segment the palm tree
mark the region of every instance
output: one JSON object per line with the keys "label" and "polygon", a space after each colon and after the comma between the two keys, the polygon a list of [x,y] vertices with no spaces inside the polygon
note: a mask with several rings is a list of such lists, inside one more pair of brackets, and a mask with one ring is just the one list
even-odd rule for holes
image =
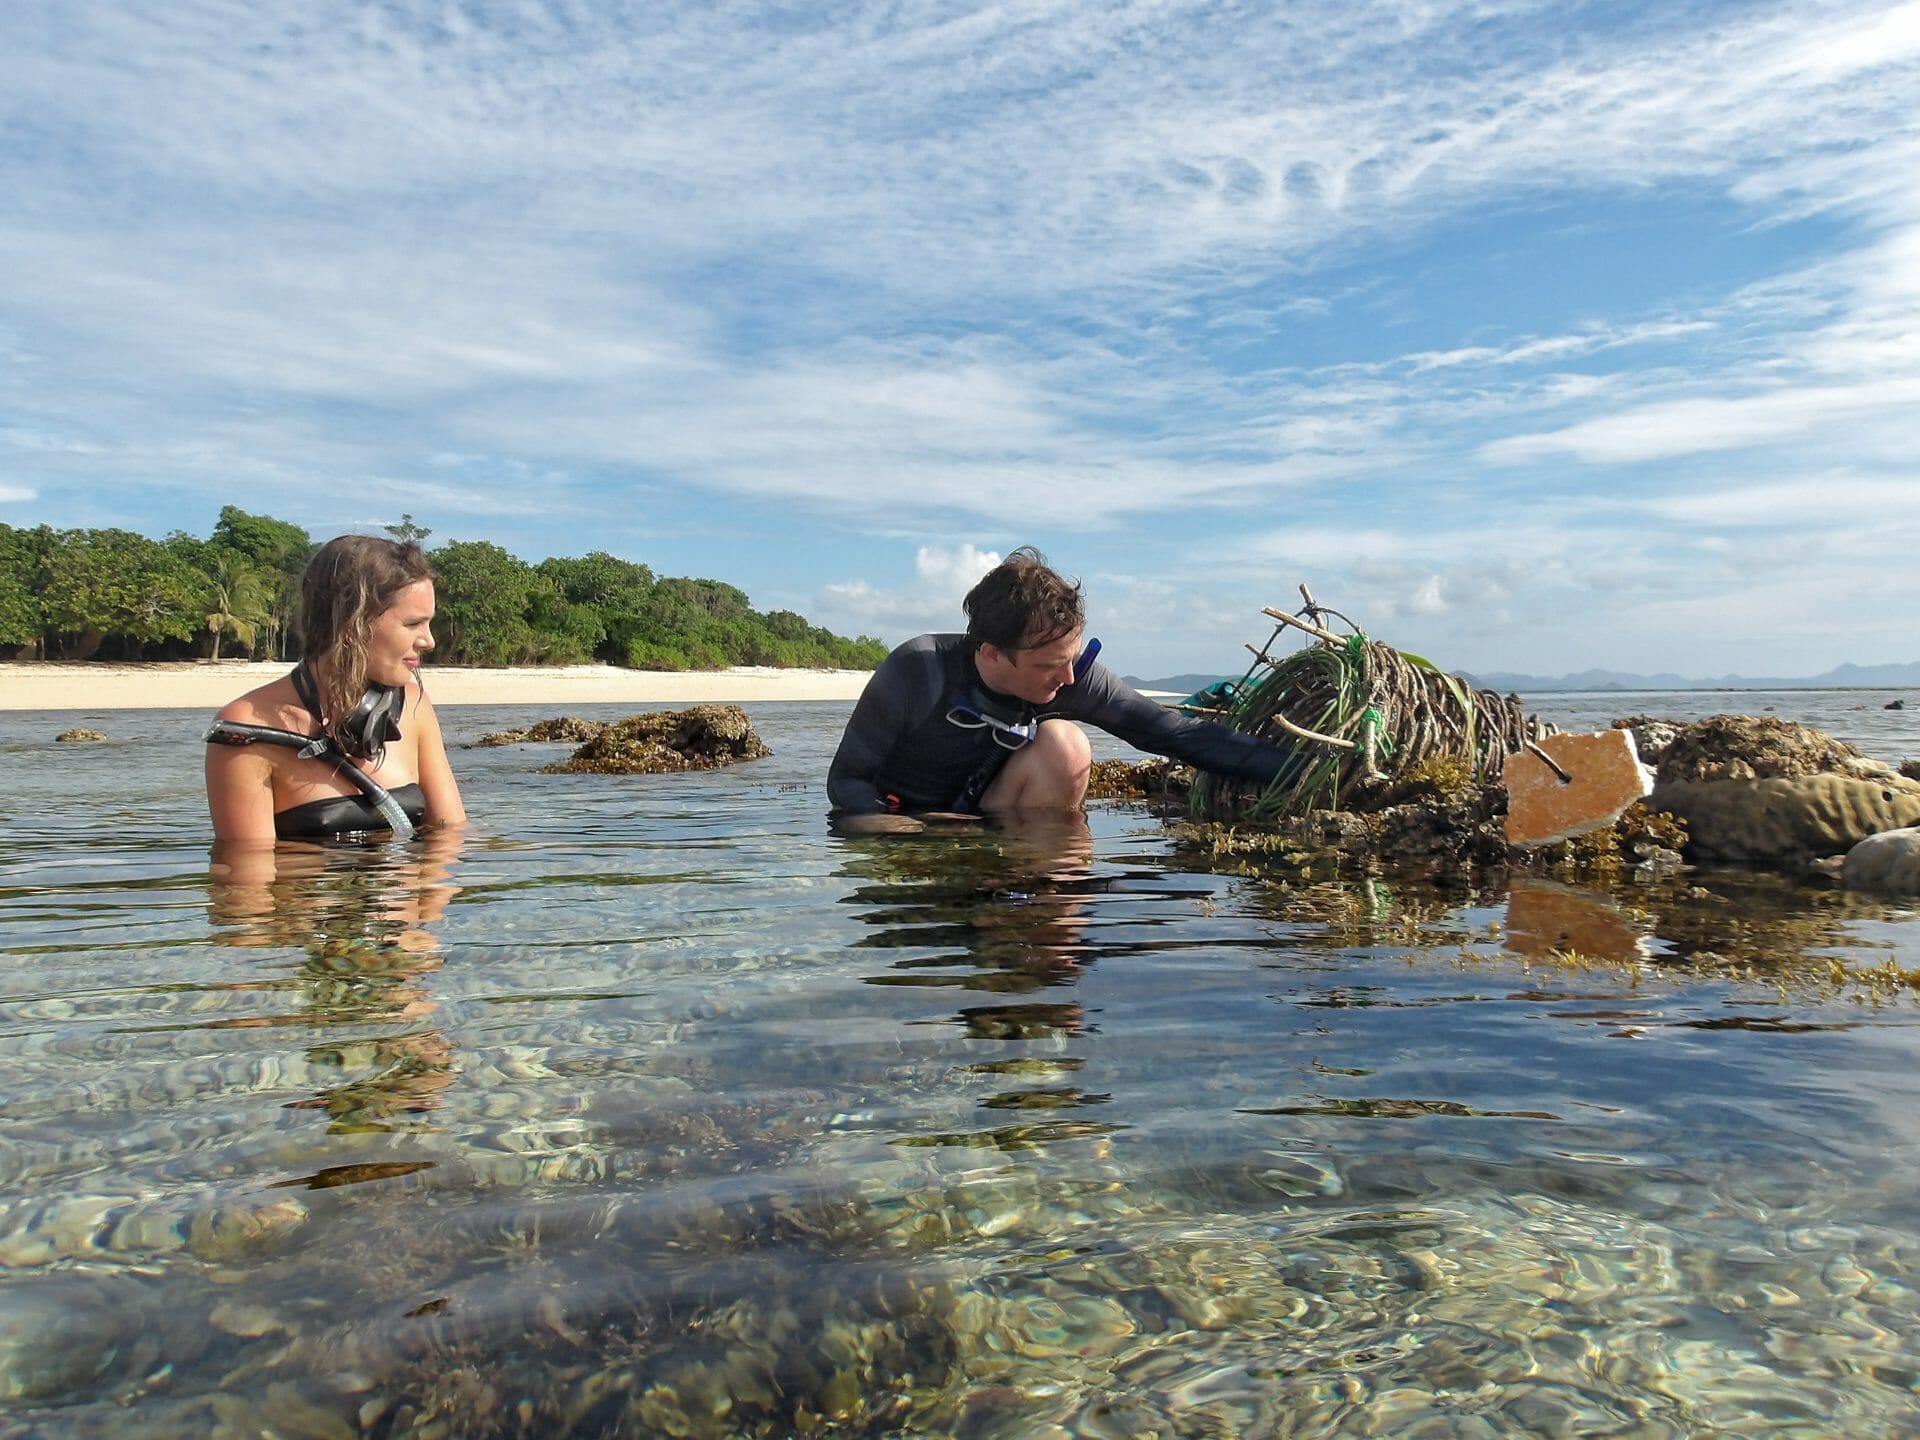
{"label": "palm tree", "polygon": [[229,632],[251,654],[258,624],[270,620],[270,606],[260,574],[241,555],[216,553],[208,557],[200,573],[207,586],[206,599],[209,609],[205,617],[210,639],[210,657],[219,660],[222,635]]}

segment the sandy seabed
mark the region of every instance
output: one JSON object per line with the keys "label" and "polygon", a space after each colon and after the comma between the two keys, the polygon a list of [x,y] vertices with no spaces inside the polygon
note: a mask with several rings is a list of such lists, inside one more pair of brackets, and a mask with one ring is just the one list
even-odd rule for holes
{"label": "sandy seabed", "polygon": [[[852,700],[858,697],[871,672],[751,667],[699,672],[653,672],[603,666],[497,669],[428,666],[423,680],[436,705],[539,705],[560,714],[576,703],[673,703]],[[288,672],[289,664],[213,661],[145,664],[30,662],[0,664],[0,710],[33,711],[171,708],[216,710],[235,697]]]}

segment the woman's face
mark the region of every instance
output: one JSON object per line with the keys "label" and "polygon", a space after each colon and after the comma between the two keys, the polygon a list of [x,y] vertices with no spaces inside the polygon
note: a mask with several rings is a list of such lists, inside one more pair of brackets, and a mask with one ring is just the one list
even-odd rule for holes
{"label": "woman's face", "polygon": [[387,685],[406,685],[417,672],[421,657],[435,646],[429,625],[435,612],[434,588],[430,579],[412,583],[401,591],[394,604],[375,618],[368,643],[368,680]]}

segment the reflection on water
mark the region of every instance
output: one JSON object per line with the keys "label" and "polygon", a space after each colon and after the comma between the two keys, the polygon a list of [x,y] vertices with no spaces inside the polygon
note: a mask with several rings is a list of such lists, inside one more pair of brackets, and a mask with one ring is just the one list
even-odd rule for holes
{"label": "reflection on water", "polygon": [[[435,1006],[425,979],[443,963],[432,928],[458,890],[449,877],[465,838],[457,832],[430,832],[414,845],[372,847],[216,842],[212,848],[208,888],[213,943],[248,948],[300,947],[306,955],[295,974],[266,982],[236,982],[236,988],[275,991],[294,1005],[289,1013],[248,1016],[214,1024],[345,1027],[369,1034],[359,1039],[338,1039],[307,1048],[305,1058],[316,1074],[338,1076],[337,1084],[288,1106],[323,1110],[338,1128],[381,1127],[432,1110],[454,1070],[449,1042],[433,1022]],[[337,1168],[328,1183],[344,1183]],[[367,1167],[342,1167],[351,1174]]]}
{"label": "reflection on water", "polygon": [[[1598,891],[1570,876],[1443,888],[1397,877],[1220,876],[1172,847],[1151,819],[1111,808],[1072,822],[857,840],[827,833],[821,778],[846,707],[771,706],[754,715],[775,756],[731,773],[656,778],[539,776],[546,747],[458,752],[475,832],[402,847],[206,851],[195,789],[197,716],[142,717],[144,743],[78,757],[9,728],[0,745],[30,779],[0,838],[0,1430],[50,1436],[808,1435],[1091,1436],[1884,1434],[1920,1427],[1915,1021],[1920,932],[1909,909],[1730,871]],[[460,739],[531,717],[520,711],[449,711]]]}

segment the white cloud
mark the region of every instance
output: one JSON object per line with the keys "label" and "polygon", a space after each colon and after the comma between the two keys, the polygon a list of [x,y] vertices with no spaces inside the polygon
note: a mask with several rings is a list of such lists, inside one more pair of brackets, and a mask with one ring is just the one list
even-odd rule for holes
{"label": "white cloud", "polygon": [[1622,409],[1549,432],[1503,438],[1481,447],[1480,455],[1493,464],[1518,464],[1566,453],[1596,463],[1620,463],[1745,448],[1813,435],[1824,429],[1880,415],[1909,419],[1920,405],[1920,375],[1834,386],[1795,386],[1738,397],[1695,397]]}
{"label": "white cloud", "polygon": [[948,550],[933,546],[921,546],[915,554],[915,573],[923,588],[936,595],[959,599],[989,571],[999,565],[1004,557],[993,551],[983,551],[969,543]]}
{"label": "white cloud", "polygon": [[[1226,555],[1352,586],[1377,614],[1433,626],[1510,613],[1512,643],[1565,620],[1554,595],[1694,593],[1730,568],[1673,574],[1685,530],[1831,525],[1805,492],[1827,486],[1901,533],[1920,393],[1920,144],[1911,125],[1920,6],[1821,1],[1713,15],[1592,7],[1547,17],[1531,0],[1223,8],[1201,1],[848,4],[767,30],[762,12],[689,5],[468,7],[400,0],[328,26],[280,0],[122,0],[16,26],[0,62],[0,122],[45,139],[0,157],[10,203],[0,221],[0,405],[9,503],[177,507],[165,530],[231,499],[305,519],[340,494],[413,510],[436,527],[569,542],[582,520],[671,535],[673,508],[724,524],[750,509],[778,540],[740,563],[782,567],[787,594],[818,588],[816,535],[942,536],[913,578],[823,591],[847,627],[896,634],[957,624],[958,576],[986,556],[952,534],[1062,536],[1153,603],[1114,595],[1106,611],[1169,645],[1239,612],[1245,595],[1199,557]],[[1574,231],[1670,200],[1775,232],[1779,252],[1734,279],[1682,266],[1658,292],[1606,269],[1561,272],[1525,247],[1471,258],[1554,304],[1510,309],[1499,284],[1447,319],[1448,282],[1471,265],[1430,238]],[[1191,555],[1195,578],[1157,588],[1146,554]],[[1714,457],[1736,457],[1747,485],[1699,470]],[[1737,610],[1705,609],[1733,637]]]}
{"label": "white cloud", "polygon": [[1795,481],[1718,487],[1698,492],[1656,496],[1644,502],[1646,510],[1667,520],[1685,524],[1740,529],[1786,529],[1802,536],[1810,532],[1885,532],[1890,526],[1920,533],[1920,463],[1914,474],[1903,477],[1865,477],[1843,474],[1811,476]]}
{"label": "white cloud", "polygon": [[919,633],[954,631],[965,627],[961,603],[967,591],[1003,558],[998,552],[963,543],[954,546],[920,545],[915,552],[912,582],[892,589],[877,587],[863,578],[823,586],[815,598],[814,612],[827,627],[846,633],[885,635],[896,643]]}

